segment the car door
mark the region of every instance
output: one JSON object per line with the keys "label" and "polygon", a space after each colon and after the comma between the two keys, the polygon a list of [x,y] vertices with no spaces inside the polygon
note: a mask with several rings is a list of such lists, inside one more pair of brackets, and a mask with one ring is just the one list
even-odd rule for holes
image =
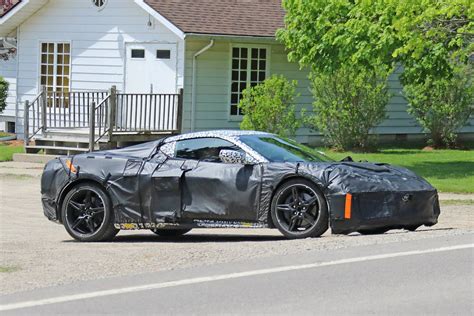
{"label": "car door", "polygon": [[229,149],[243,151],[238,146],[226,140],[215,137],[197,138],[176,141],[175,158],[184,160],[186,165],[189,166],[183,176],[182,189],[182,214],[183,218],[246,221],[256,221],[262,173],[261,166],[257,164],[223,163],[218,156],[221,149]]}

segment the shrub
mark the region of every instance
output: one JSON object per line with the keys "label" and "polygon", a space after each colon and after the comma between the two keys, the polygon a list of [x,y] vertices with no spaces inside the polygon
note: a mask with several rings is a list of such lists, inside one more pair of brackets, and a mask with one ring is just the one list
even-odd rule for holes
{"label": "shrub", "polygon": [[456,131],[465,125],[471,114],[474,114],[474,87],[472,79],[473,72],[472,67],[466,66],[457,66],[453,68],[453,75],[448,78],[435,78],[429,77],[420,83],[404,84],[404,93],[409,103],[408,112],[413,115],[424,129],[430,133],[430,143],[435,147],[454,147],[456,140]]}
{"label": "shrub", "polygon": [[0,76],[0,112],[1,114],[6,107],[6,99],[8,94],[9,84],[4,78]]}
{"label": "shrub", "polygon": [[255,130],[264,131],[277,134],[283,136],[289,136],[294,135],[297,129],[301,126],[301,122],[296,118],[295,103],[295,98],[298,96],[295,91],[297,85],[296,81],[289,82],[284,76],[273,75],[262,83],[250,88],[245,89],[241,100],[238,106],[243,110],[244,116],[239,128],[246,130]]}
{"label": "shrub", "polygon": [[369,134],[370,130],[386,118],[386,108],[389,98],[388,90],[386,85],[387,77],[383,72],[377,73],[373,71],[363,70],[357,71],[348,67],[343,67],[330,74],[315,74],[311,76],[313,96],[315,100],[313,104],[313,114],[307,116],[306,123],[311,129],[317,129],[322,132],[327,142],[336,150],[368,150],[371,144]]}

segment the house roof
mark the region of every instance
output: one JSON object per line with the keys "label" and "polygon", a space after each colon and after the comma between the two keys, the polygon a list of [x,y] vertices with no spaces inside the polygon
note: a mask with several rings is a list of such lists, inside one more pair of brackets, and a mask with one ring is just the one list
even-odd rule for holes
{"label": "house roof", "polygon": [[271,37],[275,36],[276,30],[284,26],[283,20],[285,13],[281,5],[281,0],[197,0],[144,0],[144,2],[160,14],[185,33],[243,36],[250,36]]}

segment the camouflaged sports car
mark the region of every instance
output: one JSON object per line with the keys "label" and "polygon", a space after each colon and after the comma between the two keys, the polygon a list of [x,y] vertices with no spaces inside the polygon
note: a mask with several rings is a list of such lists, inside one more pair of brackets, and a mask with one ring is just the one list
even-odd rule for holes
{"label": "camouflaged sports car", "polygon": [[380,163],[354,162],[349,159],[337,162],[296,142],[263,132],[241,131],[214,131],[184,134],[121,149],[88,153],[52,160],[45,166],[41,186],[43,207],[46,218],[63,224],[70,235],[79,241],[98,241],[112,239],[120,229],[149,229],[161,236],[179,236],[194,228],[225,227],[259,227],[278,228],[282,234],[290,238],[318,237],[331,227],[333,233],[359,232],[363,234],[382,233],[390,229],[414,230],[422,225],[434,226],[440,213],[437,192],[428,182],[407,169]]}

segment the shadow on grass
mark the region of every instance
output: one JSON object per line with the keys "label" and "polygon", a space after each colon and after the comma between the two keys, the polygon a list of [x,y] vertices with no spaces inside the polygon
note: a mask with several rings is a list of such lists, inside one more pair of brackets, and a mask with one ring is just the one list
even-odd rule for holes
{"label": "shadow on grass", "polygon": [[461,161],[439,162],[430,161],[428,162],[420,162],[412,164],[409,169],[424,177],[431,177],[441,179],[454,179],[452,180],[468,177],[474,176],[474,162]]}

